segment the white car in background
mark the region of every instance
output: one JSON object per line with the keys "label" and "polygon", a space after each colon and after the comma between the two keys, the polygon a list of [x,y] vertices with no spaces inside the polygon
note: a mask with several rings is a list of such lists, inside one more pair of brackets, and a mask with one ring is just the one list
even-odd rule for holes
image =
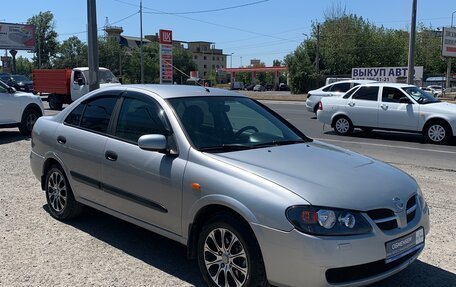
{"label": "white car in background", "polygon": [[333,127],[336,133],[340,135],[348,135],[353,132],[354,128],[360,128],[368,131],[374,129],[392,130],[423,133],[429,143],[445,143],[456,134],[456,105],[438,100],[428,93],[413,85],[389,83],[372,83],[361,85],[352,89],[341,97],[322,98],[317,115],[318,120]]}
{"label": "white car in background", "polygon": [[5,128],[18,127],[22,135],[30,135],[34,124],[38,118],[44,114],[44,109],[43,104],[39,96],[31,95],[33,94],[22,92],[18,92],[13,88],[0,81],[0,128]]}
{"label": "white car in background", "polygon": [[340,81],[332,83],[318,89],[309,91],[307,96],[306,105],[306,109],[310,112],[316,113],[317,111],[320,100],[324,97],[335,96],[340,96],[344,94],[353,87],[357,86],[361,84],[370,83],[375,82],[371,80],[343,80],[345,81]]}

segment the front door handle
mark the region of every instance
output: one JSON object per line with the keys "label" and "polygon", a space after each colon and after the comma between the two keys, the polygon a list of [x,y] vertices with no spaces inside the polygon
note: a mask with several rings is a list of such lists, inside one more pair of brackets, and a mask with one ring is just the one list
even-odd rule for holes
{"label": "front door handle", "polygon": [[354,107],[355,105],[355,103],[354,102],[350,102],[347,104],[351,107]]}
{"label": "front door handle", "polygon": [[108,150],[107,152],[106,150],[105,157],[106,159],[112,161],[116,161],[118,157],[117,153]]}
{"label": "front door handle", "polygon": [[388,105],[384,104],[383,105],[382,103],[381,108],[386,111],[388,109]]}
{"label": "front door handle", "polygon": [[60,144],[65,144],[66,142],[66,138],[62,136],[58,136],[57,138],[57,142]]}

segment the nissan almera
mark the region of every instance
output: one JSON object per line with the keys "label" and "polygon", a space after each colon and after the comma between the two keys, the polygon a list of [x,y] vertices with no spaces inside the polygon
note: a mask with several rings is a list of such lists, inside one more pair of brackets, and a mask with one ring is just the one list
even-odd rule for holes
{"label": "nissan almera", "polygon": [[420,188],[412,177],[392,166],[338,147],[312,140],[277,114],[260,103],[237,93],[224,90],[193,86],[134,85],[105,88],[89,93],[55,116],[38,118],[32,133],[31,167],[45,194],[51,215],[58,220],[69,220],[77,216],[84,206],[90,206],[179,242],[187,246],[189,259],[194,257],[208,286],[319,286],[349,286],[369,284],[395,274],[413,262],[423,250],[429,227],[429,211]]}

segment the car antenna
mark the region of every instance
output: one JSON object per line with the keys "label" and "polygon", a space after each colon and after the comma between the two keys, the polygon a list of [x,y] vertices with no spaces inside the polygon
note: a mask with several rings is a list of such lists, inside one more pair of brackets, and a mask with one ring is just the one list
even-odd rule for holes
{"label": "car antenna", "polygon": [[[184,75],[189,78],[190,78],[190,76],[172,64],[165,60],[164,59],[165,64],[169,65],[170,66],[176,70],[180,73]],[[206,92],[210,93],[210,91],[208,87],[206,87],[197,81],[196,80],[196,84],[205,89]]]}

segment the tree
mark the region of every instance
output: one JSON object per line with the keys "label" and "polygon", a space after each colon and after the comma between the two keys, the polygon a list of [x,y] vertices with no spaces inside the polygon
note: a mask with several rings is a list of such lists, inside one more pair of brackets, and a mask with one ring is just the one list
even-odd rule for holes
{"label": "tree", "polygon": [[71,68],[83,66],[87,66],[88,64],[87,49],[87,45],[80,40],[76,36],[72,36],[59,45],[58,49],[58,53],[55,61],[54,68]]}
{"label": "tree", "polygon": [[16,66],[17,74],[24,75],[28,76],[29,78],[31,76],[33,67],[33,63],[28,59],[24,57],[20,56],[16,59]]}
{"label": "tree", "polygon": [[[193,60],[191,52],[187,50],[180,47],[173,47],[173,65],[178,69],[173,69],[173,78],[177,83],[184,84],[189,77],[190,71],[197,70],[197,67]],[[216,74],[212,82],[214,85],[216,82]],[[176,70],[179,69],[180,71]],[[214,73],[215,75],[215,70]]]}
{"label": "tree", "polygon": [[[129,55],[126,51],[119,43],[116,38],[112,37],[99,37],[98,41],[99,53],[99,66],[107,68],[111,70],[113,74],[119,77],[125,78],[126,76],[124,72],[129,61]],[[121,80],[124,81],[124,79]]]}
{"label": "tree", "polygon": [[51,11],[47,11],[45,12],[41,12],[37,15],[35,15],[27,20],[27,24],[31,24],[35,26],[35,34],[36,42],[34,51],[35,55],[33,59],[35,67],[52,67],[52,61],[56,54],[58,49],[57,32],[53,29],[55,28],[54,17]]}

